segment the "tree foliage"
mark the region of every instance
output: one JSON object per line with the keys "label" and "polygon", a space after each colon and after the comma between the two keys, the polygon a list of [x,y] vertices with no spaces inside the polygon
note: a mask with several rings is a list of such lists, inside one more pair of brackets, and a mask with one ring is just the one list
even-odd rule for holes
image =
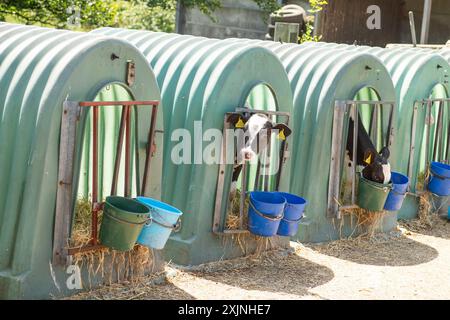
{"label": "tree foliage", "polygon": [[34,24],[39,23],[45,25],[62,28],[67,27],[73,21],[78,21],[81,25],[92,26],[109,24],[113,19],[116,13],[111,9],[109,1],[75,0],[2,0],[0,3],[0,15],[6,16],[9,15],[14,17],[20,21],[29,24]]}
{"label": "tree foliage", "polygon": [[132,29],[139,29],[167,32],[174,32],[175,28],[176,2],[175,0],[169,0],[165,2],[164,6],[153,6],[149,7],[147,3],[143,1],[117,1],[115,5],[117,6],[117,14],[111,26]]}
{"label": "tree foliage", "polygon": [[[320,35],[313,35],[314,29],[314,22],[315,21],[311,20],[306,22],[306,32],[300,37],[299,42],[301,43],[313,41],[313,42],[317,42],[321,40],[322,36]],[[310,9],[309,12],[313,14],[317,14],[317,13],[321,12],[328,3],[328,1],[326,0],[311,0],[309,1],[310,5]]]}

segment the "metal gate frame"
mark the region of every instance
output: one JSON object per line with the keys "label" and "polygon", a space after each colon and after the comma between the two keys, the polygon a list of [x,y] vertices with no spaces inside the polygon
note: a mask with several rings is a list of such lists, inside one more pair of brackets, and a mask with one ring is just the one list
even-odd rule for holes
{"label": "metal gate frame", "polygon": [[[439,103],[439,110],[437,122],[438,126],[432,154],[433,160],[436,156],[437,144],[439,139],[445,139],[442,135],[443,131],[443,111],[445,103],[447,103],[447,107],[450,111],[450,98],[442,99],[427,99],[415,101],[413,108],[411,138],[410,153],[408,167],[408,176],[411,182],[414,160],[414,152],[416,148],[416,140],[417,120],[419,108],[425,108],[426,116],[428,120],[426,133],[425,150],[425,158],[426,168],[430,165],[429,153],[431,126],[430,122],[433,104],[437,102]],[[447,149],[445,153],[445,159],[440,160],[447,163],[449,162],[450,146],[450,135],[447,138]],[[415,195],[419,196],[425,192],[426,181],[424,181],[423,188],[422,190],[415,190]],[[450,122],[447,123],[448,129],[448,136],[450,132]]]}
{"label": "metal gate frame", "polygon": [[[224,214],[222,214],[222,202],[225,183],[225,178],[227,150],[227,130],[232,129],[230,125],[227,121],[228,117],[233,114],[238,114],[247,113],[254,114],[258,113],[267,115],[268,116],[278,116],[286,118],[285,124],[289,126],[290,117],[290,113],[277,111],[268,111],[237,107],[234,112],[227,112],[224,117],[224,123],[222,135],[221,154],[217,185],[216,188],[216,195],[212,229],[214,233],[220,235],[250,233],[243,224],[245,201],[247,194],[246,188],[247,182],[246,176],[247,174],[247,163],[244,159],[243,167],[241,172],[242,176],[241,182],[240,215],[240,229],[234,230],[227,230],[221,223],[227,215],[228,203],[228,196],[227,199],[227,204]],[[284,140],[281,145],[280,149],[279,164],[279,169],[276,176],[276,185],[275,189],[278,191],[283,167],[289,155],[287,140]],[[258,159],[258,169],[256,179],[258,183],[259,173],[260,162]],[[265,184],[264,189],[269,188]]]}
{"label": "metal gate frame", "polygon": [[[393,128],[396,104],[394,101],[369,101],[347,100],[335,101],[333,119],[332,140],[330,166],[330,176],[328,188],[328,196],[327,217],[341,219],[341,211],[355,208],[359,208],[356,204],[356,167],[358,128],[358,120],[359,114],[357,110],[362,105],[374,106],[374,111],[371,116],[371,128],[378,128],[378,110],[383,107],[390,107],[388,130],[386,137],[386,143],[388,147],[392,146],[394,135]],[[340,195],[342,159],[343,149],[347,148],[342,142],[347,140],[343,138],[344,128],[344,123],[345,115],[349,112],[349,108],[353,116],[354,122],[353,145],[352,174],[351,178],[352,184],[351,199],[352,205],[341,206],[338,200]],[[377,130],[370,130],[369,135]]]}
{"label": "metal gate frame", "polygon": [[[98,112],[100,107],[115,106],[122,106],[122,112],[118,137],[111,192],[113,196],[117,191],[117,185],[123,142],[125,138],[125,188],[124,192],[126,197],[131,197],[130,171],[131,159],[131,107],[146,106],[152,106],[152,112],[146,150],[146,158],[142,186],[140,190],[138,185],[138,195],[146,189],[151,163],[152,151],[154,143],[157,114],[159,101],[86,101],[80,102],[64,101],[61,123],[59,154],[58,181],[53,242],[53,264],[66,265],[69,261],[69,257],[79,252],[94,251],[104,248],[98,241],[98,212],[102,210],[104,204],[98,200]],[[91,243],[85,246],[74,248],[68,248],[71,222],[73,215],[71,206],[72,202],[74,165],[77,123],[80,119],[81,110],[86,107],[91,108],[93,113],[93,128],[92,132],[93,138],[92,166],[93,171],[92,178],[92,206]]]}

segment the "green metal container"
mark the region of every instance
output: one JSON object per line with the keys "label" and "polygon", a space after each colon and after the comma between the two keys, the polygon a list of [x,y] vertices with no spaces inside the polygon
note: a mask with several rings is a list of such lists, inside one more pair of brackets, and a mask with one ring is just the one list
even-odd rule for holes
{"label": "green metal container", "polygon": [[359,174],[358,194],[357,201],[358,206],[364,209],[371,211],[383,211],[387,198],[392,187],[392,183],[388,184],[382,184],[371,181],[366,179]]}
{"label": "green metal container", "polygon": [[150,209],[144,205],[134,200],[122,197],[114,196],[106,197],[103,214],[103,218],[100,231],[100,240],[102,244],[112,249],[120,251],[127,251],[133,248],[144,225],[150,219]]}

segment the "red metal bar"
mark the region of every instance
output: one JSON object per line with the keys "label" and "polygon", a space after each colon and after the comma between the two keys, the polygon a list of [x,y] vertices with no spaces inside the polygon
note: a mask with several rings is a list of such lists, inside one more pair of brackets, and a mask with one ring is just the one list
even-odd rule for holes
{"label": "red metal bar", "polygon": [[119,138],[118,136],[116,155],[114,167],[114,168],[111,191],[111,195],[116,195],[117,193],[117,186],[118,178],[120,167],[120,163],[122,150],[124,133],[127,119],[127,108],[128,107],[124,106],[122,108],[122,112],[120,125],[119,130]]}
{"label": "red metal bar", "polygon": [[120,105],[129,106],[133,105],[140,106],[158,106],[160,102],[155,100],[150,100],[148,101],[89,101],[79,102],[79,106],[82,107],[86,107],[107,106],[116,106]]}
{"label": "red metal bar", "polygon": [[126,148],[125,153],[125,192],[124,190],[125,197],[129,197],[131,196],[130,171],[130,162],[131,154],[130,156],[131,146],[131,108],[130,106],[126,106],[126,132],[125,137],[126,135],[125,148]]}
{"label": "red metal bar", "polygon": [[152,155],[152,149],[154,141],[155,131],[156,127],[157,111],[157,106],[153,106],[152,111],[150,127],[148,137],[147,143],[146,158],[144,171],[142,187],[141,191],[141,195],[145,195],[144,194],[147,184],[148,178],[148,174],[150,170],[150,167]]}
{"label": "red metal bar", "polygon": [[93,107],[93,153],[92,188],[92,219],[91,223],[92,239],[92,244],[95,245],[97,244],[97,237],[98,209],[97,205],[98,199],[98,107]]}

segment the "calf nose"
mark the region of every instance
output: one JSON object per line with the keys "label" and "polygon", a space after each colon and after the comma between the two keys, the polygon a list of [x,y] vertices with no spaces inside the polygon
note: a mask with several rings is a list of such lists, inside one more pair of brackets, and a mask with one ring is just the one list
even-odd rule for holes
{"label": "calf nose", "polygon": [[250,152],[244,152],[244,159],[247,160],[251,160],[252,158],[252,153]]}

